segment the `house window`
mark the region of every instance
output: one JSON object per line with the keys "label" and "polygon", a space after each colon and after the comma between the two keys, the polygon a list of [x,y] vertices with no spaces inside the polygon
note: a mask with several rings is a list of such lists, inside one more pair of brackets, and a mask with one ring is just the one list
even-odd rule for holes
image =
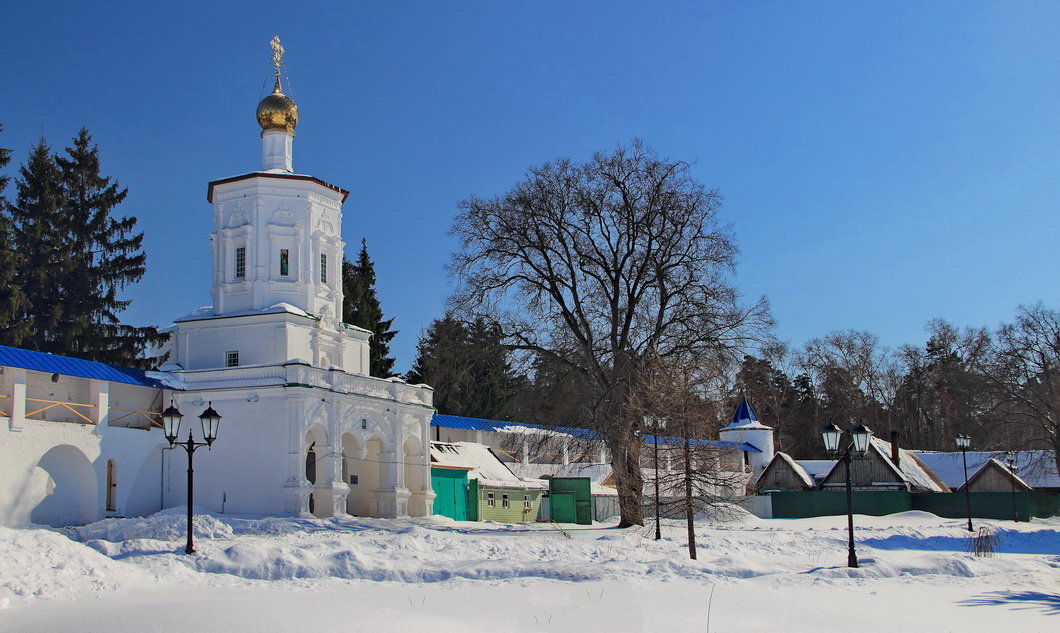
{"label": "house window", "polygon": [[227,351],[226,354],[226,367],[235,367],[239,365],[239,351]]}
{"label": "house window", "polygon": [[320,254],[320,282],[326,284],[327,282],[327,254]]}
{"label": "house window", "polygon": [[510,504],[509,495],[507,494],[502,494],[502,508],[506,509],[510,508]]}
{"label": "house window", "polygon": [[235,253],[235,277],[241,279],[246,277],[246,247],[237,247]]}
{"label": "house window", "polygon": [[487,494],[487,506],[490,507],[495,507],[496,503],[495,502],[495,494],[491,492],[490,492],[488,493]]}
{"label": "house window", "polygon": [[289,276],[289,249],[281,249],[279,257],[280,276]]}
{"label": "house window", "polygon": [[524,509],[532,509],[532,501],[530,496],[526,495],[524,495],[523,501],[523,505]]}

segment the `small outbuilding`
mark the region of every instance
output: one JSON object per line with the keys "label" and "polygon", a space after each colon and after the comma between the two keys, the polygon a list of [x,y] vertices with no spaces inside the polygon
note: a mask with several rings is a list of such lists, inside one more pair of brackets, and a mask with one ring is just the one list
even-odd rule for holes
{"label": "small outbuilding", "polygon": [[522,480],[508,468],[488,446],[471,442],[436,442],[431,442],[430,452],[432,476],[432,485],[436,485],[435,513],[459,520],[489,520],[507,523],[533,522],[537,520],[541,495],[547,486],[547,482]]}

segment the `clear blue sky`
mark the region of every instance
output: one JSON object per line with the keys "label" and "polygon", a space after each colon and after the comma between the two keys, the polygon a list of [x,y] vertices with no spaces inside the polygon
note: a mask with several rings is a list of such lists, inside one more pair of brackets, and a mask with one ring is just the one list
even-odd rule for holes
{"label": "clear blue sky", "polygon": [[781,337],[796,345],[834,329],[869,329],[889,345],[923,342],[925,321],[938,316],[962,325],[995,325],[1010,318],[1018,304],[1043,300],[1057,306],[1060,263],[1060,4],[1045,2],[491,2],[18,3],[5,9],[0,27],[1,145],[15,149],[10,174],[42,131],[57,150],[85,125],[101,147],[105,173],[117,177],[131,192],[121,211],[139,217],[149,257],[149,273],[130,292],[129,322],[162,324],[210,302],[208,181],[258,169],[261,149],[253,111],[266,86],[270,38],[279,33],[288,52],[288,70],[302,117],[295,143],[295,168],[350,190],[343,231],[351,257],[363,236],[376,263],[384,311],[397,318],[397,369],[409,367],[419,332],[441,313],[451,285],[443,268],[455,243],[447,234],[459,199],[503,193],[531,166],[564,155],[580,160],[639,136],[665,156],[694,162],[697,179],[725,196],[722,216],[734,229],[741,251],[735,282],[747,298],[769,297]]}

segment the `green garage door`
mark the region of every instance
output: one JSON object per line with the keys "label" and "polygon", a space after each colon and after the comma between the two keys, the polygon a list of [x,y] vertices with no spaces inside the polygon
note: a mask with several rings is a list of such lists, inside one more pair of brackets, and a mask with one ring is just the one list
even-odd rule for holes
{"label": "green garage door", "polygon": [[448,517],[458,520],[469,520],[468,507],[468,483],[466,470],[439,468],[431,468],[431,479],[432,487],[436,495],[434,502],[434,514]]}

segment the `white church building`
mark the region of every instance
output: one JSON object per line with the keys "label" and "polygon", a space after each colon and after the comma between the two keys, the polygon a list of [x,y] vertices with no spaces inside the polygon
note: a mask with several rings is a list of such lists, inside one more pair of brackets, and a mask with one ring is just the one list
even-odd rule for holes
{"label": "white church building", "polygon": [[185,503],[187,457],[184,450],[170,448],[159,427],[161,410],[173,404],[185,415],[179,438],[185,439],[190,427],[199,436],[197,415],[211,405],[222,417],[217,441],[195,455],[195,506],[217,511],[251,514],[311,513],[323,517],[345,514],[382,517],[421,516],[432,514],[429,453],[432,388],[369,376],[369,332],[342,322],[342,206],[349,192],[311,176],[293,173],[292,151],[299,110],[282,91],[278,56],[275,89],[256,108],[264,152],[261,170],[209,183],[208,196],[214,214],[212,288],[213,305],[176,320],[162,351],[169,356],[158,372],[143,372],[11,348],[0,349],[0,523],[79,523],[115,516],[142,514]]}

